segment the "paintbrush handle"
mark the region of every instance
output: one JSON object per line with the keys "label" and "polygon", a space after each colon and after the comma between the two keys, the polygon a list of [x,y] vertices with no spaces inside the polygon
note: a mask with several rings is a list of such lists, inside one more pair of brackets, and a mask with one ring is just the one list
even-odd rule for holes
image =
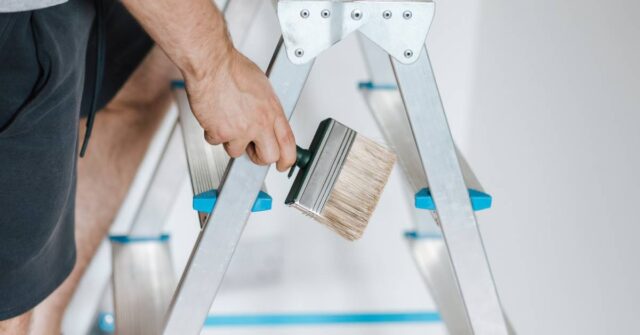
{"label": "paintbrush handle", "polygon": [[305,168],[309,162],[311,158],[311,152],[296,145],[296,156],[297,154],[295,165],[301,168]]}
{"label": "paintbrush handle", "polygon": [[309,162],[311,158],[311,153],[308,149],[304,149],[296,145],[296,162],[291,168],[288,174],[288,178],[290,178],[294,173],[296,165],[297,166],[302,169],[306,167]]}

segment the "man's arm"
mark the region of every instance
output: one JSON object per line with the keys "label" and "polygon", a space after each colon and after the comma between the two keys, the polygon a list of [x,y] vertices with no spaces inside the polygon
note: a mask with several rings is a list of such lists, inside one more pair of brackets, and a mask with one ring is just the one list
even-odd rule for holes
{"label": "man's arm", "polygon": [[294,137],[277,98],[274,93],[267,78],[259,68],[235,49],[228,34],[222,14],[210,0],[123,0],[123,3],[149,34],[181,71],[185,79],[187,93],[194,114],[204,129],[206,140],[212,144],[223,144],[230,156],[237,157],[246,152],[255,164],[269,164],[277,161],[277,170],[284,171],[294,163],[296,157]]}

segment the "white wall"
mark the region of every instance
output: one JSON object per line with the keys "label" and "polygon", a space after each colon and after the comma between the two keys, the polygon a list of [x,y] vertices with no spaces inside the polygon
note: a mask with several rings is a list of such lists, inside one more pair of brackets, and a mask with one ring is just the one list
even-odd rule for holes
{"label": "white wall", "polygon": [[474,65],[473,99],[470,106],[468,142],[465,150],[486,187],[495,197],[495,206],[487,215],[482,229],[502,300],[520,334],[636,334],[640,332],[636,314],[640,307],[640,271],[638,235],[640,231],[637,218],[640,160],[638,156],[640,113],[640,22],[637,17],[640,4],[634,1],[552,0],[521,1],[489,0],[480,2]]}

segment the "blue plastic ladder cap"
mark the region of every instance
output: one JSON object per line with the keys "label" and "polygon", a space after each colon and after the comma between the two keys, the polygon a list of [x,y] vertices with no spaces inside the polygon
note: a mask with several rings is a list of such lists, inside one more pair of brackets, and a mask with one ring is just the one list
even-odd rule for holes
{"label": "blue plastic ladder cap", "polygon": [[174,89],[184,89],[185,87],[185,82],[182,80],[172,80],[171,83],[171,88]]}
{"label": "blue plastic ladder cap", "polygon": [[252,208],[252,212],[266,211],[271,209],[272,207],[272,200],[271,196],[266,193],[262,191],[260,191],[255,202],[253,207]]}
{"label": "blue plastic ladder cap", "polygon": [[[217,190],[213,190],[204,192],[193,197],[193,209],[199,212],[206,213],[211,213],[216,203],[218,194]],[[264,192],[260,191],[254,204],[251,212],[257,212],[270,210],[272,207],[272,200],[271,196]]]}
{"label": "blue plastic ladder cap", "polygon": [[[488,194],[472,189],[468,190],[470,197],[472,207],[474,211],[478,211],[490,208],[492,204],[492,197]],[[415,207],[419,209],[432,210],[436,210],[434,202],[429,189],[425,188],[417,192],[415,196]]]}
{"label": "blue plastic ladder cap", "polygon": [[375,83],[371,81],[366,81],[364,82],[359,82],[358,87],[359,89],[364,90],[395,90],[399,87],[394,83]]}
{"label": "blue plastic ladder cap", "polygon": [[433,239],[442,239],[443,237],[442,233],[438,232],[428,232],[410,231],[406,231],[404,234],[405,238],[409,239],[410,240]]}
{"label": "blue plastic ladder cap", "polygon": [[108,313],[102,312],[99,315],[99,322],[98,322],[100,330],[105,333],[114,333],[115,331],[115,321],[112,313]]}
{"label": "blue plastic ladder cap", "polygon": [[110,235],[109,238],[111,242],[114,242],[124,244],[142,242],[165,242],[169,241],[170,237],[168,234],[163,234],[156,236],[140,236],[118,235]]}

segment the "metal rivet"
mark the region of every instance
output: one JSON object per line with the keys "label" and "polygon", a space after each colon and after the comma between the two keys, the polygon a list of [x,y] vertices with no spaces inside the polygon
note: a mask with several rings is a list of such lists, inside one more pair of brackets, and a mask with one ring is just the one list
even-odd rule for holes
{"label": "metal rivet", "polygon": [[390,19],[392,16],[392,12],[388,10],[385,10],[382,14],[383,18],[386,19]]}
{"label": "metal rivet", "polygon": [[297,57],[301,57],[305,54],[304,53],[303,49],[296,49],[294,52]]}
{"label": "metal rivet", "polygon": [[321,11],[321,17],[326,18],[330,17],[330,13],[331,14],[329,10],[325,9]]}
{"label": "metal rivet", "polygon": [[407,19],[411,19],[412,17],[412,12],[408,10],[403,12],[403,18]]}
{"label": "metal rivet", "polygon": [[300,16],[303,18],[308,18],[310,14],[308,10],[307,9],[303,9],[302,11],[301,9]]}
{"label": "metal rivet", "polygon": [[413,55],[413,51],[409,49],[408,49],[404,51],[404,54],[405,58],[411,58]]}
{"label": "metal rivet", "polygon": [[351,14],[351,18],[355,20],[359,20],[361,19],[363,15],[361,11],[357,9],[354,9]]}

